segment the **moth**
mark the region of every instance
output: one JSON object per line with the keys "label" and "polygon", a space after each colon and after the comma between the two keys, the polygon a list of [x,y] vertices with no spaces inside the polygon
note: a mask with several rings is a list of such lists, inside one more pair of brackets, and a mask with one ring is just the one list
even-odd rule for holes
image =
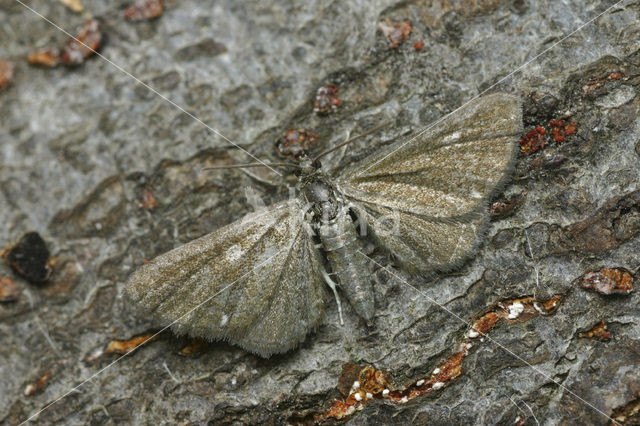
{"label": "moth", "polygon": [[[398,141],[345,168],[331,171],[304,157],[299,165],[298,196],[272,205],[159,256],[138,268],[131,276],[126,286],[128,297],[149,315],[172,326],[174,332],[214,340],[224,340],[265,357],[294,349],[321,323],[327,302],[328,286],[334,293],[339,306],[338,291],[344,295],[359,316],[368,321],[375,317],[374,294],[367,258],[362,252],[364,239],[371,239],[378,248],[390,254],[396,264],[414,275],[457,268],[477,250],[488,223],[487,201],[502,188],[510,176],[518,149],[517,139],[523,129],[520,99],[499,93],[476,99],[425,132],[408,141]],[[367,233],[360,232],[365,225]]]}

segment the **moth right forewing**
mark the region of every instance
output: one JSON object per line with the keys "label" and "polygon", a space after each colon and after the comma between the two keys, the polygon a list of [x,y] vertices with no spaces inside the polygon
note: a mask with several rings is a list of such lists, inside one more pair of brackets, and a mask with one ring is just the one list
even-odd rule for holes
{"label": "moth right forewing", "polygon": [[344,170],[336,179],[345,196],[356,202],[371,203],[416,214],[437,217],[461,216],[480,209],[486,201],[504,181],[504,176],[512,170],[518,148],[515,140],[522,130],[521,108],[519,99],[505,94],[495,94],[474,100],[435,126],[407,141],[400,141]]}

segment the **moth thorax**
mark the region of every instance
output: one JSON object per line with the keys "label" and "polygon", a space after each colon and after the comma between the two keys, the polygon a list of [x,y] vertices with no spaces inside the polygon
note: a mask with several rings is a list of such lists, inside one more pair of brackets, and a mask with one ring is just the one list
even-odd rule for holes
{"label": "moth thorax", "polygon": [[338,201],[332,188],[321,180],[314,180],[305,186],[305,194],[308,201],[311,202],[313,211],[317,218],[322,222],[327,222],[332,220],[337,216],[339,209]]}

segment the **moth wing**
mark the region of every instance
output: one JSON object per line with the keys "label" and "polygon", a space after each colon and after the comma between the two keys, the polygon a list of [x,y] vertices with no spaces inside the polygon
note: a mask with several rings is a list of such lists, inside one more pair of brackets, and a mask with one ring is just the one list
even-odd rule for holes
{"label": "moth wing", "polygon": [[398,262],[411,271],[423,273],[432,270],[446,270],[455,267],[471,255],[478,245],[487,223],[486,205],[488,199],[500,189],[509,177],[514,164],[518,146],[515,141],[522,132],[521,104],[519,99],[505,94],[493,94],[470,102],[463,109],[409,142],[399,142],[361,161],[337,179],[341,191],[356,207],[378,244],[394,254]]}
{"label": "moth wing", "polygon": [[514,141],[522,132],[521,104],[518,98],[504,94],[493,94],[472,101],[446,119],[409,141],[400,141],[350,167],[336,179],[344,195],[353,200],[371,203],[408,213],[438,218],[453,217],[473,214],[484,207],[487,199],[504,183],[513,167],[518,148]]}
{"label": "moth wing", "polygon": [[440,219],[424,217],[374,204],[359,203],[354,206],[360,220],[364,222],[376,244],[394,255],[395,260],[407,270],[414,273],[425,273],[431,271],[446,271],[456,268],[473,254],[479,245],[488,221],[487,216],[480,213],[466,215],[462,218],[452,218]]}
{"label": "moth wing", "polygon": [[164,322],[171,323],[177,333],[212,339],[222,339],[263,356],[289,351],[303,341],[306,335],[319,324],[325,307],[325,289],[321,273],[322,258],[314,246],[304,218],[304,210],[301,200],[293,200],[272,205],[265,210],[253,213],[214,232],[172,250],[143,265],[131,275],[126,288],[128,295],[151,315]]}

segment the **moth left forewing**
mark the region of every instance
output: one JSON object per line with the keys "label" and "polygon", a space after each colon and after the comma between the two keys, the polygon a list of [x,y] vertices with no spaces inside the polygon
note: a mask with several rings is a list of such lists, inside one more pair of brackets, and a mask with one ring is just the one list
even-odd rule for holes
{"label": "moth left forewing", "polygon": [[307,333],[317,326],[323,314],[325,301],[325,290],[320,271],[322,260],[307,230],[301,201],[293,200],[271,206],[265,210],[251,214],[217,231],[179,247],[154,259],[137,270],[131,277],[127,285],[127,292],[141,307],[164,323],[172,323],[176,332],[211,339],[223,339],[264,356],[289,350],[303,341]]}
{"label": "moth left forewing", "polygon": [[378,244],[394,255],[398,262],[411,271],[419,273],[435,270],[447,270],[457,266],[474,252],[486,227],[487,219],[486,207],[488,199],[500,189],[510,176],[518,149],[517,138],[522,132],[521,106],[519,99],[506,94],[494,94],[477,99],[413,140],[400,142],[355,164],[336,179],[339,188],[352,205]]}

